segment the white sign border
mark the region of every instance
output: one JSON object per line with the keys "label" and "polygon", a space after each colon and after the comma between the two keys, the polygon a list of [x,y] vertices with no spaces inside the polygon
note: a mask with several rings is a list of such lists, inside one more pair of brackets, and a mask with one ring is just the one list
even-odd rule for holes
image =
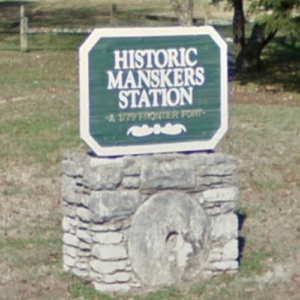
{"label": "white sign border", "polygon": [[[209,26],[203,26],[201,27],[166,27],[144,28],[104,28],[94,29],[93,31],[80,48],[79,53],[79,74],[80,96],[80,136],[93,151],[99,156],[113,156],[141,154],[195,151],[213,150],[224,136],[228,129],[228,91],[227,44],[213,27]],[[220,90],[221,108],[221,125],[219,129],[211,139],[207,141],[180,142],[174,143],[166,143],[142,145],[126,146],[102,147],[90,134],[89,105],[89,53],[99,40],[104,37],[145,37],[168,36],[192,36],[195,35],[209,35],[220,48],[220,61],[221,65],[220,80],[221,86]]]}

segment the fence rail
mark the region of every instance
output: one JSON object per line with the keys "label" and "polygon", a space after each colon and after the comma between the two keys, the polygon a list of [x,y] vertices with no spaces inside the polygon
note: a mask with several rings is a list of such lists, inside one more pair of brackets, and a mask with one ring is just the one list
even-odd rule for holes
{"label": "fence rail", "polygon": [[[30,28],[28,24],[28,17],[26,17],[25,6],[21,4],[20,11],[20,48],[21,52],[28,52],[28,36],[36,34],[47,34],[51,33],[56,34],[87,34],[92,32],[94,28],[54,28],[48,27]],[[109,22],[110,26],[116,26],[117,22],[116,14],[117,12],[117,8],[115,4],[112,4],[110,11],[110,20]]]}
{"label": "fence rail", "polygon": [[[25,6],[21,4],[20,11],[20,48],[21,52],[28,52],[28,38],[30,35],[41,34],[47,34],[51,33],[56,34],[88,34],[92,32],[94,28],[68,28],[48,27],[30,28],[28,24],[29,23],[28,18],[25,13]],[[211,18],[208,19],[208,14],[206,14],[204,19],[194,19],[194,24],[217,25],[231,25],[233,22],[226,20],[214,20]],[[110,8],[109,22],[109,26],[113,27],[117,26],[117,6],[113,3]],[[177,18],[172,17],[148,15],[144,15],[145,18],[151,20],[159,20],[176,22]]]}
{"label": "fence rail", "polygon": [[78,28],[78,29],[60,28],[56,28],[42,27],[40,28],[28,28],[26,31],[26,35],[39,34],[53,33],[62,34],[80,34],[89,33],[93,31],[93,28],[83,29]]}

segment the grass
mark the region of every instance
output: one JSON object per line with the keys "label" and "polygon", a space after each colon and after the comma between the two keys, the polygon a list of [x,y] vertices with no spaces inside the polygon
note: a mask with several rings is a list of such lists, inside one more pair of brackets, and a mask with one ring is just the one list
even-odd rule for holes
{"label": "grass", "polygon": [[96,291],[91,287],[77,278],[72,277],[69,284],[69,290],[70,294],[73,299],[97,300],[113,300],[113,298],[107,295],[100,293]]}
{"label": "grass", "polygon": [[[23,93],[16,84],[19,78],[18,69],[5,69],[11,81],[2,89],[8,100],[1,104],[0,136],[2,144],[0,151],[2,174],[1,188],[3,200],[1,210],[8,220],[6,225],[1,228],[0,256],[5,258],[4,273],[9,283],[19,287],[16,290],[19,294],[25,284],[32,299],[86,299],[108,299],[80,281],[66,276],[61,271],[60,213],[59,196],[59,168],[61,153],[64,149],[73,149],[79,151],[85,149],[78,137],[78,111],[76,78],[77,56],[75,52],[46,52],[33,52],[23,56],[22,64],[27,65],[31,80],[23,80]],[[245,299],[263,299],[261,295],[273,294],[275,300],[281,298],[275,294],[275,287],[263,286],[263,291],[257,292],[258,284],[255,280],[256,276],[260,276],[269,269],[269,262],[274,261],[282,263],[293,260],[297,254],[299,247],[299,227],[294,225],[300,212],[297,203],[300,185],[298,139],[300,128],[298,120],[300,108],[274,105],[270,106],[255,104],[234,104],[232,108],[231,127],[228,137],[221,143],[219,150],[236,155],[239,160],[241,199],[241,210],[246,217],[242,231],[245,243],[239,276],[218,278],[208,282],[202,282],[186,290],[166,289],[155,292],[143,297],[133,297],[137,300],[142,299]],[[50,279],[60,283],[59,293],[54,296],[40,285],[35,284],[40,281],[51,290]],[[295,284],[289,285],[281,283],[282,294]],[[40,80],[36,91],[32,86],[34,77]],[[58,74],[59,80],[54,80],[53,70],[61,70]],[[6,295],[12,295],[6,290],[2,290],[0,285],[0,291]],[[33,63],[36,55],[39,56],[39,64]],[[18,101],[12,100],[24,94],[24,98]],[[12,59],[11,53],[5,53],[8,60]],[[31,212],[32,204],[36,208]],[[10,274],[14,274],[10,280]]]}
{"label": "grass", "polygon": [[[18,54],[18,35],[0,35],[0,76],[1,80],[0,101],[0,262],[0,299],[61,300],[107,300],[116,298],[97,293],[87,284],[62,272],[61,249],[60,170],[61,153],[65,150],[86,151],[86,146],[79,140],[78,127],[78,59],[77,48],[85,36],[70,36],[42,35],[30,38],[30,53]],[[245,217],[241,233],[244,242],[239,275],[233,276],[221,276],[212,280],[198,282],[182,288],[167,288],[141,296],[131,296],[135,300],[229,300],[251,299],[260,300],[299,299],[299,271],[295,269],[292,277],[267,283],[263,280],[266,273],[278,265],[298,266],[300,261],[300,226],[297,222],[300,214],[299,202],[300,186],[300,160],[299,147],[300,127],[299,118],[300,112],[297,80],[300,74],[297,68],[299,45],[291,46],[279,39],[273,42],[265,53],[264,60],[265,72],[234,78],[231,88],[233,99],[229,132],[217,150],[237,156],[239,163],[239,187],[241,192],[240,213]],[[72,1],[72,10],[63,10],[56,15],[58,10],[67,9],[68,2],[46,0],[33,2],[28,11],[33,15],[33,24],[41,24],[38,16],[49,16],[48,22],[52,24],[51,14],[57,21],[63,13],[74,13],[78,21],[81,15],[89,13],[96,4],[95,0],[86,1],[83,9],[81,0]],[[162,6],[157,5],[158,1],[145,2],[135,1],[136,14],[142,15],[153,14],[171,16],[167,0]],[[109,3],[99,0],[96,5],[106,15],[109,10]],[[124,12],[129,14],[133,0],[122,4]],[[1,1],[0,7],[12,5],[13,1]],[[268,84],[277,89],[267,90]],[[140,18],[138,22],[145,22],[146,18]],[[18,10],[17,5],[8,8]],[[121,0],[115,2],[121,7]],[[230,34],[227,27],[224,34]],[[290,95],[295,100],[289,101]]]}
{"label": "grass", "polygon": [[[50,164],[58,161],[58,149],[64,147],[67,143],[69,148],[78,147],[79,141],[73,137],[76,135],[77,129],[74,120],[78,119],[77,106],[78,93],[76,69],[72,70],[69,68],[77,64],[77,58],[76,53],[65,54],[53,53],[42,54],[38,53],[31,53],[24,57],[17,53],[14,54],[3,52],[2,59],[6,61],[11,61],[13,65],[13,72],[7,72],[8,68],[0,68],[0,75],[3,80],[0,101],[2,101],[0,114],[3,123],[0,129],[0,133],[2,137],[2,146],[0,150],[0,157],[2,161],[10,156],[14,156],[24,160],[29,164],[37,160]],[[26,67],[26,78],[21,70]],[[70,72],[63,72],[66,66]],[[6,60],[3,59],[6,55]]]}
{"label": "grass", "polygon": [[[280,35],[272,41],[265,49],[262,56],[262,67],[254,74],[244,74],[241,76],[236,78],[242,85],[251,82],[254,88],[265,89],[269,90],[275,94],[282,91],[282,98],[280,99],[282,103],[295,99],[294,100],[300,101],[299,92],[300,90],[299,83],[300,74],[298,66],[300,61],[298,54],[300,50],[300,43],[298,42],[291,44],[283,37]],[[269,77],[265,75],[269,73]],[[287,92],[293,92],[290,94]]]}

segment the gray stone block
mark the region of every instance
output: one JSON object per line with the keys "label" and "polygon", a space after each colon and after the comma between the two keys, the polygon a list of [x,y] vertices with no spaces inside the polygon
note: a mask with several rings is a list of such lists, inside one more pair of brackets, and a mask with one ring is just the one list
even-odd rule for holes
{"label": "gray stone block", "polygon": [[137,289],[142,287],[141,283],[137,282],[130,282],[130,287],[133,289]]}
{"label": "gray stone block", "polygon": [[235,259],[234,261],[228,261],[216,262],[212,264],[214,270],[226,271],[229,270],[234,270],[238,269],[238,263]]}
{"label": "gray stone block", "polygon": [[224,246],[222,256],[222,260],[226,261],[235,260],[237,259],[239,254],[238,247],[238,241],[237,239],[233,239]]}
{"label": "gray stone block", "polygon": [[[221,153],[194,153],[190,155],[189,156],[189,160],[190,158],[191,162],[195,167],[197,169],[204,167],[217,165],[222,164],[236,164],[236,158],[233,156]],[[186,159],[185,156],[184,159]]]}
{"label": "gray stone block", "polygon": [[72,222],[72,218],[68,217],[69,216],[64,216],[63,219],[62,224],[62,228],[64,232],[69,232],[73,229]]}
{"label": "gray stone block", "polygon": [[102,224],[92,223],[90,229],[93,232],[112,232],[121,231],[121,229],[124,233],[124,230],[130,227],[131,223],[131,218],[129,217],[123,220],[119,220],[111,222],[107,222]]}
{"label": "gray stone block", "polygon": [[166,161],[158,163],[156,162],[147,164],[142,166],[141,181],[141,190],[160,190],[176,188],[177,189],[191,189],[195,188],[196,184],[196,178],[194,174],[192,165],[184,165],[183,164],[175,160],[173,161]]}
{"label": "gray stone block", "polygon": [[82,169],[78,168],[77,164],[72,160],[67,159],[66,161],[66,159],[62,161],[62,170],[64,174],[71,177],[75,177],[81,175],[82,173]]}
{"label": "gray stone block", "polygon": [[[87,230],[88,232],[90,224],[85,221],[82,221],[82,217],[80,218],[79,216],[80,220],[78,222],[78,226],[76,226],[80,229]],[[77,212],[78,214],[78,211]]]}
{"label": "gray stone block", "polygon": [[62,197],[63,201],[69,204],[80,204],[81,200],[80,194],[76,193],[75,192],[75,181],[66,176],[63,176],[62,181]]}
{"label": "gray stone block", "polygon": [[125,271],[130,272],[133,270],[132,266],[130,265],[131,266],[126,266]]}
{"label": "gray stone block", "polygon": [[92,190],[100,190],[105,189],[112,190],[116,189],[118,185],[120,185],[123,177],[121,168],[119,164],[115,165],[111,164],[107,165],[103,164],[96,167],[91,168],[89,165],[85,166],[83,173],[83,184]]}
{"label": "gray stone block", "polygon": [[79,243],[79,240],[76,235],[71,234],[67,233],[66,232],[63,236],[63,243],[70,246],[77,247],[78,247]]}
{"label": "gray stone block", "polygon": [[73,268],[75,266],[76,260],[76,259],[66,254],[65,255],[64,253],[63,258],[64,265],[70,268]]}
{"label": "gray stone block", "polygon": [[203,198],[204,202],[208,202],[212,203],[217,202],[230,202],[228,201],[236,202],[238,201],[239,193],[237,188],[235,187],[231,187],[229,188],[225,188],[213,189],[207,190],[203,192]]}
{"label": "gray stone block", "polygon": [[87,270],[85,270],[79,269],[75,267],[72,271],[73,274],[79,277],[83,278],[87,278],[88,276],[89,275]]}
{"label": "gray stone block", "polygon": [[102,274],[112,274],[118,271],[124,271],[126,267],[126,260],[112,261],[101,261],[98,259],[92,259],[90,263],[91,268],[97,273]]}
{"label": "gray stone block", "polygon": [[207,176],[228,176],[234,174],[236,171],[237,166],[234,164],[218,164],[220,165],[215,165],[208,167],[204,170],[204,174]]}
{"label": "gray stone block", "polygon": [[86,258],[90,259],[91,255],[91,251],[89,250],[85,250],[79,249],[78,253],[78,257],[81,258]]}
{"label": "gray stone block", "polygon": [[122,164],[123,174],[126,176],[139,176],[141,171],[141,157],[133,157],[127,156],[123,158]]}
{"label": "gray stone block", "polygon": [[197,180],[197,187],[201,187],[203,189],[201,190],[206,190],[208,188],[217,188],[222,186],[223,180],[222,176],[207,176],[205,175]]}
{"label": "gray stone block", "polygon": [[123,234],[120,232],[97,232],[99,233],[95,233],[93,237],[93,241],[97,243],[106,245],[111,244],[120,244],[123,239]]}
{"label": "gray stone block", "polygon": [[110,294],[114,293],[125,294],[129,292],[130,290],[130,286],[127,284],[107,284],[95,282],[93,282],[94,288],[98,291],[104,293],[108,293]]}
{"label": "gray stone block", "polygon": [[78,249],[74,247],[66,245],[63,245],[63,254],[67,255],[75,259],[77,257],[78,253]]}
{"label": "gray stone block", "polygon": [[85,230],[81,229],[77,229],[76,234],[76,235],[79,239],[80,240],[85,242],[89,244],[91,244],[93,241],[91,236],[89,232]]}
{"label": "gray stone block", "polygon": [[128,258],[127,250],[125,246],[121,245],[94,245],[92,249],[92,255],[97,258],[104,261],[114,261],[123,260]]}
{"label": "gray stone block", "polygon": [[90,210],[92,214],[92,220],[96,223],[101,223],[106,222],[112,220],[121,220],[129,216],[134,213],[138,206],[140,202],[140,193],[137,191],[101,191],[99,192],[92,192],[90,200]]}
{"label": "gray stone block", "polygon": [[79,241],[79,246],[78,246],[81,251],[91,251],[92,247],[92,245],[83,241]]}
{"label": "gray stone block", "polygon": [[88,195],[86,194],[81,194],[81,203],[80,203],[83,207],[88,208],[89,206],[89,199],[90,191]]}
{"label": "gray stone block", "polygon": [[90,158],[88,155],[80,153],[74,153],[67,151],[66,150],[63,154],[62,169],[63,173],[69,176],[74,177],[78,177],[82,176],[82,167],[86,165]]}
{"label": "gray stone block", "polygon": [[140,184],[140,178],[138,177],[130,176],[126,176],[128,177],[124,177],[122,183],[123,187],[126,188],[131,189],[135,189],[139,188]]}
{"label": "gray stone block", "polygon": [[223,248],[219,247],[212,247],[210,251],[208,260],[210,263],[214,262],[218,262],[222,260],[223,250]]}
{"label": "gray stone block", "polygon": [[121,272],[117,272],[113,274],[106,274],[100,275],[99,280],[100,278],[102,282],[110,284],[115,283],[126,283],[130,281],[132,276],[131,275],[129,272],[124,272],[125,271]]}
{"label": "gray stone block", "polygon": [[235,211],[238,205],[237,202],[229,202],[227,203],[223,203],[220,207],[220,213],[223,214],[227,214]]}
{"label": "gray stone block", "polygon": [[87,270],[88,268],[87,259],[85,258],[79,258],[79,259],[76,263],[75,267],[80,270]]}
{"label": "gray stone block", "polygon": [[109,225],[111,224],[105,223],[107,224],[95,224],[93,222],[90,228],[91,231],[94,232],[103,232],[116,231],[120,229],[118,228],[114,229],[116,228]]}
{"label": "gray stone block", "polygon": [[90,212],[87,208],[83,207],[78,207],[76,213],[80,220],[82,220],[82,221],[87,223],[90,222],[91,217],[91,213]]}
{"label": "gray stone block", "polygon": [[218,262],[222,260],[222,254],[220,253],[212,253],[214,252],[210,253],[208,260],[210,262]]}
{"label": "gray stone block", "polygon": [[228,239],[226,240],[236,239],[238,235],[238,221],[237,216],[233,213],[229,213],[231,214],[221,215],[216,217],[213,222],[212,233],[212,238],[213,240],[222,239]]}
{"label": "gray stone block", "polygon": [[203,207],[204,207],[207,214],[207,215],[211,216],[215,216],[220,215],[221,211],[220,207],[215,207],[217,206],[211,207],[206,207],[204,204]]}

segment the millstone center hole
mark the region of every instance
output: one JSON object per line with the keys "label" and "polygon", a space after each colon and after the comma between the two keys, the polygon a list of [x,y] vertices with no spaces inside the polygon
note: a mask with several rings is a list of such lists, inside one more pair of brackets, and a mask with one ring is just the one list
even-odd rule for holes
{"label": "millstone center hole", "polygon": [[169,249],[174,249],[176,245],[178,236],[178,232],[176,231],[172,231],[168,233],[165,240],[166,244]]}

